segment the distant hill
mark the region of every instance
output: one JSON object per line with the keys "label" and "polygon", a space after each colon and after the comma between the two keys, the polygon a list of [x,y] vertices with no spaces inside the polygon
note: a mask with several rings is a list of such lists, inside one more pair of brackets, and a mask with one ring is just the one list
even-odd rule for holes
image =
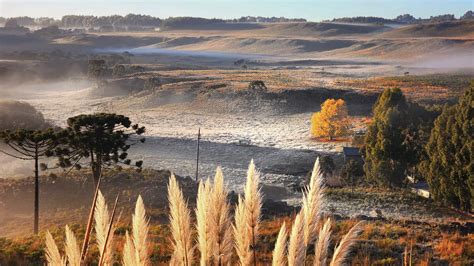
{"label": "distant hill", "polygon": [[474,37],[474,20],[466,20],[462,21],[439,22],[420,24],[403,27],[381,34],[381,37],[401,38],[412,37]]}
{"label": "distant hill", "polygon": [[345,35],[349,35],[368,34],[373,33],[382,32],[390,28],[380,25],[360,25],[352,24],[330,23],[320,23],[308,22],[306,23],[297,23],[275,24],[270,25],[260,31],[265,34],[277,35],[298,36],[320,36],[325,37]]}

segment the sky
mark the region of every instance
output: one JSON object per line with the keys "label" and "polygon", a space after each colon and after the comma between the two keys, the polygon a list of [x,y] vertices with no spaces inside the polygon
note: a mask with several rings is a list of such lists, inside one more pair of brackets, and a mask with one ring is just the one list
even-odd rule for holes
{"label": "sky", "polygon": [[428,17],[432,15],[447,14],[453,14],[457,17],[463,15],[466,11],[474,9],[474,0],[288,0],[284,1],[280,0],[61,0],[0,0],[0,16],[5,17],[23,16],[40,17],[50,17],[59,18],[65,14],[84,15],[125,15],[129,13],[152,15],[162,18],[181,16],[192,16],[212,18],[235,18],[243,16],[269,16],[296,18],[305,18],[311,21],[318,21],[340,17],[365,16],[376,16],[388,18],[393,18],[398,15],[408,13],[416,17]]}

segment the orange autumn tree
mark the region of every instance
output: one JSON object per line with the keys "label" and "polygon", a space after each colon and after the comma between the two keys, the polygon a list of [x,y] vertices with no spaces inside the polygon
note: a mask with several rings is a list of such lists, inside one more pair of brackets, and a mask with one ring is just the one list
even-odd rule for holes
{"label": "orange autumn tree", "polygon": [[327,137],[330,141],[335,137],[347,135],[349,131],[348,113],[346,104],[344,100],[340,99],[337,100],[333,99],[327,99],[321,106],[321,111],[313,114],[311,120],[311,132],[314,137]]}

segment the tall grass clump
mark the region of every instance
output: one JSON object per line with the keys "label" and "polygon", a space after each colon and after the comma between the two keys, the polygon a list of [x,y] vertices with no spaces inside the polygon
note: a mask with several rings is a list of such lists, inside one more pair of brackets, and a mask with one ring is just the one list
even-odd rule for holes
{"label": "tall grass clump", "polygon": [[65,231],[66,238],[65,243],[65,251],[67,259],[68,264],[66,265],[75,266],[80,266],[81,262],[81,254],[80,249],[75,236],[71,229],[66,224]]}
{"label": "tall grass clump", "polygon": [[319,162],[319,158],[317,158],[313,168],[311,177],[309,183],[304,190],[302,202],[302,209],[304,220],[304,243],[305,253],[310,243],[313,243],[317,236],[318,223],[321,217],[322,211],[324,207],[325,201],[324,194],[325,190],[324,185],[324,181]]}
{"label": "tall grass clump", "polygon": [[[314,253],[313,265],[318,266],[326,266],[328,259],[331,234],[331,220],[327,219],[323,226],[318,230],[323,212],[322,211],[325,205],[325,189],[322,175],[319,163],[319,159],[317,159],[314,165],[310,181],[303,193],[301,210],[296,216],[291,231],[288,244],[288,266],[294,266],[305,265],[306,261],[306,253],[309,246],[314,245],[315,255]],[[330,266],[337,266],[344,265],[350,253],[351,249],[357,241],[357,237],[362,229],[362,222],[359,222],[344,236],[336,247],[330,262]],[[281,246],[282,244],[277,241],[273,255],[273,265],[281,265],[282,250],[285,250]]]}
{"label": "tall grass clump", "polygon": [[304,264],[305,257],[304,234],[304,215],[302,211],[296,215],[290,235],[288,250],[288,266],[298,266]]}
{"label": "tall grass clump", "polygon": [[204,266],[208,265],[211,259],[212,253],[212,242],[210,232],[210,225],[211,199],[211,186],[208,178],[207,181],[199,183],[196,206],[197,206],[195,211],[196,217],[196,227],[198,234],[197,240],[198,244],[198,248],[200,252],[200,265]]}
{"label": "tall grass clump", "polygon": [[123,257],[122,262],[124,266],[129,266],[133,265],[142,266],[146,266],[151,265],[149,257],[149,242],[148,238],[149,226],[149,220],[147,216],[146,217],[146,212],[142,197],[139,196],[136,202],[134,214],[132,216],[132,234],[131,238],[128,231],[126,231],[125,242],[123,250]]}
{"label": "tall grass clump", "polygon": [[62,257],[60,253],[55,241],[54,240],[50,232],[48,231],[46,232],[45,243],[46,247],[45,251],[45,255],[47,260],[47,264],[51,266],[62,266],[66,264],[66,258]]}
{"label": "tall grass clump", "polygon": [[96,239],[99,250],[100,260],[103,261],[103,265],[112,265],[113,253],[113,234],[109,234],[109,225],[111,221],[108,208],[103,194],[99,191],[95,208],[94,216],[95,224]]}
{"label": "tall grass clump", "polygon": [[[213,182],[209,179],[199,183],[195,209],[196,221],[193,227],[191,216],[191,211],[175,176],[171,174],[168,185],[169,217],[173,251],[169,265],[194,266],[194,248],[199,250],[199,265],[230,265],[236,262],[231,260],[235,248],[237,264],[257,266],[257,249],[261,216],[262,196],[259,186],[259,174],[252,159],[248,169],[243,195],[239,195],[234,214],[234,223],[232,223],[230,212],[231,207],[227,199],[228,193],[225,187],[222,171],[218,166]],[[356,223],[335,247],[330,258],[331,233],[332,219],[322,220],[325,203],[325,189],[318,159],[316,160],[310,180],[303,193],[301,210],[296,214],[291,230],[287,230],[287,225],[283,223],[278,234],[273,253],[272,266],[298,266],[308,264],[307,251],[314,247],[313,266],[339,266],[345,264],[362,228],[362,222]],[[121,263],[125,266],[151,266],[149,255],[149,223],[142,197],[138,196],[132,218],[132,231],[126,231]],[[99,265],[113,265],[113,245],[114,217],[118,200],[118,196],[111,214],[102,193],[97,189],[93,204],[96,237],[99,250]],[[49,265],[81,266],[81,251],[73,232],[66,225],[65,256],[62,256],[50,233],[46,233],[46,257]]]}
{"label": "tall grass clump", "polygon": [[286,225],[284,222],[281,227],[276,241],[274,250],[272,254],[273,258],[272,262],[272,266],[286,266],[287,264],[287,258],[286,260],[287,254],[286,248],[287,236],[288,238],[287,233]]}
{"label": "tall grass clump", "polygon": [[172,235],[172,239],[174,251],[171,260],[171,264],[189,266],[193,264],[193,245],[192,238],[193,232],[192,232],[190,212],[181,190],[173,173],[169,179],[168,192],[168,197],[170,212],[170,226]]}
{"label": "tall grass clump", "polygon": [[255,167],[253,160],[251,160],[247,173],[247,177],[244,192],[244,197],[243,199],[239,197],[238,206],[236,207],[234,231],[235,243],[237,254],[242,265],[257,265],[257,260],[256,247],[258,238],[259,230],[262,201],[262,196],[259,187],[259,174]]}
{"label": "tall grass clump", "polygon": [[330,242],[331,234],[331,220],[327,219],[322,228],[321,228],[319,232],[317,241],[315,246],[315,250],[314,265],[327,265],[327,260]]}
{"label": "tall grass clump", "polygon": [[228,265],[230,262],[232,254],[233,243],[232,234],[232,226],[229,211],[230,207],[227,200],[228,194],[224,184],[224,179],[222,171],[219,166],[216,170],[213,186],[211,191],[210,200],[211,207],[209,216],[210,226],[210,237],[212,245],[212,255],[214,259],[214,264],[219,266],[224,265]]}
{"label": "tall grass clump", "polygon": [[348,258],[350,253],[351,249],[357,241],[357,237],[362,230],[362,228],[363,222],[359,222],[349,230],[349,232],[345,235],[343,237],[339,243],[336,247],[331,261],[330,266],[338,266],[343,265]]}

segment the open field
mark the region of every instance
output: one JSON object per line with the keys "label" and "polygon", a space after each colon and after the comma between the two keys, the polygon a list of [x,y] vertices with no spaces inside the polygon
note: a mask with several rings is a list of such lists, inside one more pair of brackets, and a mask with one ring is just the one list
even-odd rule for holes
{"label": "open field", "polygon": [[[408,99],[426,106],[454,103],[474,79],[474,21],[401,26],[397,28],[372,24],[312,23],[231,23],[173,28],[147,32],[59,33],[46,36],[35,34],[0,34],[0,100],[9,99],[27,102],[40,111],[51,125],[64,127],[68,117],[99,112],[113,112],[130,117],[132,121],[146,127],[146,143],[130,148],[130,158],[144,161],[142,172],[108,170],[102,186],[107,199],[121,195],[119,204],[128,218],[138,193],[143,196],[151,219],[152,259],[156,265],[163,264],[170,256],[166,186],[170,172],[178,174],[186,196],[194,204],[197,186],[195,182],[197,131],[201,131],[199,177],[213,176],[216,165],[222,167],[228,189],[234,191],[229,199],[234,202],[243,188],[248,162],[253,158],[262,175],[262,188],[265,198],[260,261],[268,264],[278,229],[282,222],[293,220],[301,196],[300,189],[317,156],[330,156],[337,166],[333,178],[338,179],[343,162],[342,147],[351,145],[352,135],[333,141],[311,138],[310,118],[327,98],[343,98],[347,104],[351,131],[360,135],[365,132],[378,96],[386,88],[399,87]],[[336,238],[331,242],[331,248],[356,220],[368,221],[353,256],[353,265],[401,265],[405,248],[412,250],[415,265],[473,265],[474,232],[472,215],[456,211],[412,194],[405,189],[393,190],[373,188],[364,183],[353,192],[346,186],[329,188],[326,215],[334,218]],[[40,237],[30,237],[33,191],[30,162],[16,160],[0,154],[0,251],[0,265],[18,262],[28,265],[41,265],[44,258],[42,239],[45,229],[51,229],[55,237],[62,239],[61,229],[69,223],[78,235],[82,237],[92,194],[92,186],[88,171],[72,171],[66,178],[61,170],[42,172],[40,187]],[[101,77],[88,77],[89,59],[104,59],[106,69]],[[130,228],[129,221],[124,218],[115,234],[122,245],[125,230]],[[254,81],[264,81],[265,88],[256,89],[248,86]]]}

